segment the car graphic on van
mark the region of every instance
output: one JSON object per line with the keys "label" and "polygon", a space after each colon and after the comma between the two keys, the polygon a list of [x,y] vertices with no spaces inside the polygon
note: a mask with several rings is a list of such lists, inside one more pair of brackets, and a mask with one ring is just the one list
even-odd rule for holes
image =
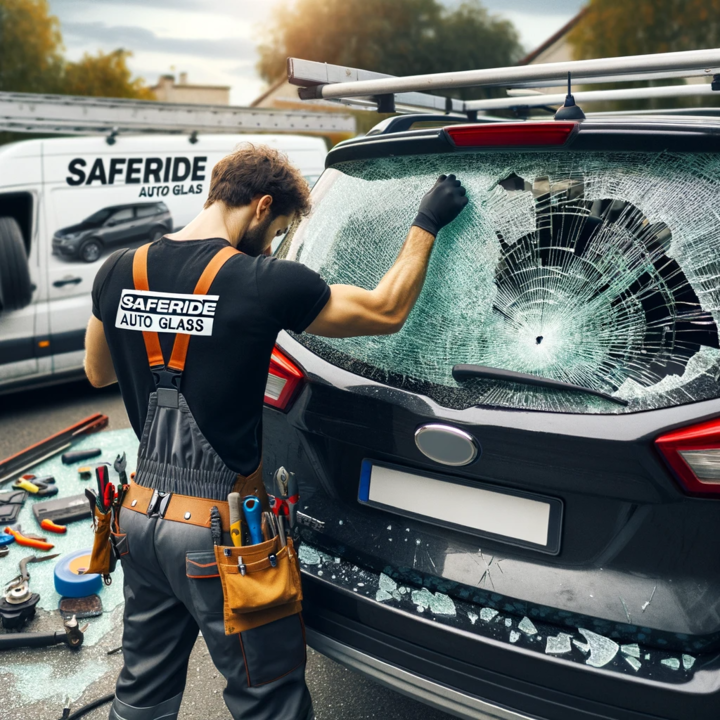
{"label": "car graphic on van", "polygon": [[89,263],[97,261],[102,255],[104,250],[116,247],[123,247],[142,241],[155,241],[173,229],[171,213],[165,203],[161,202],[117,205],[106,207],[90,215],[80,223],[63,228],[55,232],[52,242],[52,250],[54,254],[71,259],[78,259]]}

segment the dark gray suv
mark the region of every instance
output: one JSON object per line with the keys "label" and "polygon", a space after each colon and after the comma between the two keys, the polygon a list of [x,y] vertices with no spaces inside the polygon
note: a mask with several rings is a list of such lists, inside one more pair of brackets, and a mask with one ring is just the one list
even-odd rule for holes
{"label": "dark gray suv", "polygon": [[147,241],[154,241],[173,229],[172,218],[168,208],[162,201],[153,203],[135,203],[106,207],[94,213],[80,223],[59,230],[54,234],[52,243],[53,253],[67,258],[80,259],[88,263],[97,261],[102,255],[104,250],[136,244]]}
{"label": "dark gray suv", "polygon": [[276,253],[315,268],[327,281],[373,288],[396,258],[423,194],[441,173],[456,173],[471,202],[457,220],[439,232],[422,294],[402,331],[392,336],[336,339],[281,333],[267,380],[264,422],[265,483],[279,465],[296,473],[300,487],[300,545],[308,643],[318,651],[408,694],[464,718],[563,720],[716,720],[720,715],[720,268],[720,126],[715,118],[636,117],[560,122],[493,123],[393,132],[392,127],[339,145],[328,154],[325,172],[313,189],[313,210]]}

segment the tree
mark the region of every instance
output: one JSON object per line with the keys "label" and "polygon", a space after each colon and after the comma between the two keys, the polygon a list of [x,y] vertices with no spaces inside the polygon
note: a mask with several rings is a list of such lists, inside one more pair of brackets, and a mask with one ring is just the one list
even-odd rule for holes
{"label": "tree", "polygon": [[20,92],[59,92],[63,69],[62,46],[62,39],[57,18],[49,14],[48,0],[0,0],[0,90]]}
{"label": "tree", "polygon": [[152,99],[153,95],[141,78],[132,79],[126,60],[131,54],[121,49],[107,54],[99,52],[95,57],[87,54],[78,62],[67,62],[63,56],[62,38],[57,17],[50,14],[48,0],[0,0],[0,91],[72,94],[127,98]]}
{"label": "tree", "polygon": [[[571,32],[568,38],[577,59],[626,56],[712,48],[720,46],[720,0],[633,0],[631,5],[625,0],[590,0],[588,13]],[[718,104],[714,98],[705,96],[698,98],[674,98],[593,105],[593,110],[606,110],[687,107]],[[597,85],[592,89],[623,87],[648,87],[647,81],[621,84]],[[661,80],[649,84],[667,85],[684,82],[682,80]]]}
{"label": "tree", "polygon": [[711,48],[720,46],[720,0],[635,0],[630,4],[625,0],[590,0],[588,15],[574,28],[569,37],[577,59],[658,53]]}
{"label": "tree", "polygon": [[[512,23],[491,17],[478,0],[470,0],[451,11],[435,0],[296,0],[292,4],[287,1],[277,7],[265,42],[259,46],[260,57],[258,71],[265,81],[274,82],[285,73],[285,59],[291,56],[387,73],[394,75],[403,75],[473,69],[513,64],[522,55],[517,33]],[[467,97],[484,94],[476,90],[464,92]]]}
{"label": "tree", "polygon": [[132,79],[130,70],[127,66],[126,60],[132,54],[127,51],[119,49],[106,54],[100,51],[95,57],[86,53],[80,61],[67,63],[65,70],[63,87],[65,94],[87,96],[97,96],[119,98],[154,99],[154,95],[141,78]]}

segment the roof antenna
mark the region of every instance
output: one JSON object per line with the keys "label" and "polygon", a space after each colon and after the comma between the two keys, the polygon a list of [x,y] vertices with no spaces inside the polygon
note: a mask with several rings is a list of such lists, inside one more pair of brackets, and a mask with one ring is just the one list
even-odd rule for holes
{"label": "roof antenna", "polygon": [[581,108],[575,104],[574,98],[572,94],[571,81],[571,72],[568,72],[568,92],[563,107],[559,108],[554,117],[555,120],[566,121],[583,121],[586,117]]}

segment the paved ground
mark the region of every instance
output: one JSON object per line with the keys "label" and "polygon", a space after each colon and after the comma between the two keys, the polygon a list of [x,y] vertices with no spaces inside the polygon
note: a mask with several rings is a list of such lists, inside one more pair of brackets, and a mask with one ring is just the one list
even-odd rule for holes
{"label": "paved ground", "polygon": [[[102,412],[110,416],[110,429],[115,430],[130,427],[120,397],[115,389],[94,390],[84,382],[62,386],[0,397],[0,459],[5,457],[95,412]],[[367,719],[420,720],[449,720],[449,716],[408,699],[370,681],[314,652],[309,651],[307,679],[314,700],[317,720],[363,720]],[[186,694],[180,720],[225,720],[229,717],[222,700],[223,680],[212,666],[204,642],[200,638],[191,657]],[[112,692],[115,678],[122,661],[121,654],[106,655],[107,651],[118,646],[121,632],[121,617],[118,609],[117,628],[94,647],[83,648],[79,652],[90,652],[109,665],[108,671],[99,679],[91,683],[77,706]],[[25,720],[54,720],[60,717],[62,710],[42,701],[22,708],[21,715],[13,711],[12,688],[0,681],[0,720],[15,720],[20,716]],[[16,662],[47,663],[48,667],[61,667],[67,664],[68,672],[72,671],[72,654],[61,647],[45,650],[10,651],[0,655],[0,665]],[[42,617],[34,623],[33,630],[57,629],[57,618]],[[107,717],[107,705],[85,716],[89,720],[99,720]]]}

